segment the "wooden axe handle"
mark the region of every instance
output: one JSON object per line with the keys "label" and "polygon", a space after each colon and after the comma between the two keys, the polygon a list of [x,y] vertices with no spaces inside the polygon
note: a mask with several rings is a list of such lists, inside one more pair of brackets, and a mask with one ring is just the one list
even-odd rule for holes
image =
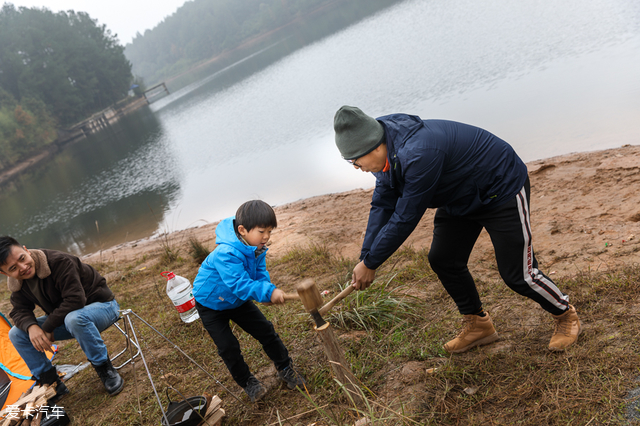
{"label": "wooden axe handle", "polygon": [[326,314],[329,310],[333,308],[336,304],[346,297],[355,289],[351,283],[349,286],[343,290],[335,297],[328,302],[322,307],[317,311],[322,315]]}
{"label": "wooden axe handle", "polygon": [[300,300],[300,296],[298,294],[286,293],[284,295],[284,299],[285,301],[290,300]]}

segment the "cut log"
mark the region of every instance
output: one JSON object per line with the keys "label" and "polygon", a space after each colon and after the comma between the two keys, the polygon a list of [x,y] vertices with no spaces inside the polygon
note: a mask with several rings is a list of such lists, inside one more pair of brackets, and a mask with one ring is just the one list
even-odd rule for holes
{"label": "cut log", "polygon": [[18,418],[10,417],[12,418],[5,418],[1,426],[13,426],[17,424],[19,419],[20,420],[22,419]]}
{"label": "cut log", "polygon": [[46,391],[45,392],[44,397],[48,400],[52,398],[56,395],[56,389],[55,384],[54,386],[48,387]]}
{"label": "cut log", "polygon": [[[36,405],[37,405],[36,401],[31,401],[26,404],[22,412],[22,418],[26,418],[34,415],[37,409]],[[41,398],[37,401],[39,401],[43,398]]]}
{"label": "cut log", "polygon": [[[204,417],[206,420],[208,416],[212,415],[215,411],[219,409],[222,401],[217,395],[215,395],[211,398],[205,414]],[[204,394],[208,399],[209,395]]]}
{"label": "cut log", "polygon": [[205,418],[203,425],[208,426],[217,426],[221,424],[221,421],[225,414],[225,410],[221,408],[220,408],[215,411],[209,416]]}
{"label": "cut log", "polygon": [[35,405],[38,409],[43,406],[46,406],[48,403],[48,398],[47,398],[43,395],[35,401]]}

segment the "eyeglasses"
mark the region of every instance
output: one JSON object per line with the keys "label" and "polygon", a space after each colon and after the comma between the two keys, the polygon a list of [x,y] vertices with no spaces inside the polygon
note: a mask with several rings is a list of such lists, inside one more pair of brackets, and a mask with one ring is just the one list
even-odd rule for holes
{"label": "eyeglasses", "polygon": [[347,159],[346,161],[352,165],[356,167],[361,168],[361,166],[355,162],[360,158],[355,158],[357,159]]}

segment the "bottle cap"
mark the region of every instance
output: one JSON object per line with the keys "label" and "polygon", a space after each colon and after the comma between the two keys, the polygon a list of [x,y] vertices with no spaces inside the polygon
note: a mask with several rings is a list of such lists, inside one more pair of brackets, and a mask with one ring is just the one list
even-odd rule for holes
{"label": "bottle cap", "polygon": [[175,278],[175,274],[173,272],[169,271],[163,271],[162,273],[161,271],[161,276],[162,276],[168,279],[166,280],[171,280],[171,279]]}

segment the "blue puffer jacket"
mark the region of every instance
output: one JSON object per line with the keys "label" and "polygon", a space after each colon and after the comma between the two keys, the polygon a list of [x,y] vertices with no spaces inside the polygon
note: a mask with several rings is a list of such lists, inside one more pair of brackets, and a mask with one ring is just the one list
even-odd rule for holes
{"label": "blue puffer jacket", "polygon": [[202,305],[215,310],[225,310],[235,308],[250,300],[261,302],[270,302],[272,293],[276,286],[270,282],[270,277],[266,269],[266,250],[256,257],[255,252],[257,247],[245,245],[236,235],[233,224],[235,219],[231,217],[220,222],[216,229],[216,249],[210,253],[202,264],[193,283],[193,293],[196,301]]}
{"label": "blue puffer jacket", "polygon": [[397,250],[415,228],[427,208],[442,208],[453,216],[462,216],[501,205],[514,197],[525,184],[528,169],[509,144],[489,132],[473,126],[446,120],[423,120],[417,116],[402,114],[394,114],[376,118],[384,126],[390,171],[374,173],[377,183],[373,194],[369,220],[360,258],[368,268],[375,269]]}

